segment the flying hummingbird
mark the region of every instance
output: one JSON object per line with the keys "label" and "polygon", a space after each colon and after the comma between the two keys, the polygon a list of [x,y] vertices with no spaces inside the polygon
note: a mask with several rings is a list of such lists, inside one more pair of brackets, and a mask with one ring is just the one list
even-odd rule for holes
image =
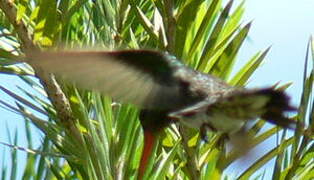
{"label": "flying hummingbird", "polygon": [[144,130],[144,148],[140,166],[140,174],[144,173],[147,161],[150,155],[156,134],[173,122],[178,122],[193,128],[200,129],[202,138],[205,138],[207,129],[215,132],[219,132],[230,136],[240,131],[244,126],[247,121],[262,118],[269,122],[284,128],[295,128],[296,122],[285,117],[283,113],[296,110],[289,103],[289,97],[283,92],[272,88],[254,89],[248,89],[230,86],[222,80],[211,75],[202,73],[186,66],[173,56],[167,53],[150,50],[123,50],[121,51],[80,51],[50,52],[34,53],[32,56],[33,61],[32,65],[36,66],[76,84],[80,87],[91,90],[97,91],[106,95],[112,96],[115,100],[137,105],[141,110],[139,119]]}

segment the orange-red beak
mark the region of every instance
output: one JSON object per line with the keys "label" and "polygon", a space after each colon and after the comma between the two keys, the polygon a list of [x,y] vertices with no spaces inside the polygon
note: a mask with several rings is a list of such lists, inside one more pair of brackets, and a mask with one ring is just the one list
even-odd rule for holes
{"label": "orange-red beak", "polygon": [[145,171],[147,168],[147,166],[149,159],[152,155],[153,147],[155,143],[156,139],[156,135],[151,132],[152,131],[144,130],[144,147],[142,153],[139,169],[139,179],[142,179],[144,175]]}

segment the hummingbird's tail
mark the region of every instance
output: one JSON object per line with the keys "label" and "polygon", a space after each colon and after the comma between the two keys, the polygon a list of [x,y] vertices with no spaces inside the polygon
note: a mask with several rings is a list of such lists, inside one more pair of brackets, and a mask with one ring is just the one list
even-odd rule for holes
{"label": "hummingbird's tail", "polygon": [[289,104],[290,98],[284,92],[279,90],[275,90],[271,88],[268,88],[264,89],[258,90],[254,93],[257,94],[264,95],[270,98],[269,99],[268,101],[265,105],[264,113],[260,117],[269,122],[282,127],[285,128],[295,129],[296,127],[296,121],[293,120],[286,117],[285,117],[284,113],[287,112],[296,111],[297,109]]}
{"label": "hummingbird's tail", "polygon": [[229,114],[230,117],[234,117],[236,119],[250,120],[255,119],[259,117],[273,124],[280,126],[284,128],[295,129],[297,123],[293,120],[286,117],[286,112],[292,112],[297,110],[296,108],[290,105],[290,100],[288,96],[285,92],[271,88],[265,88],[261,89],[245,90],[242,89],[231,92],[230,94],[213,104],[208,106],[208,114],[213,114],[213,112],[217,112],[223,111],[224,114]]}

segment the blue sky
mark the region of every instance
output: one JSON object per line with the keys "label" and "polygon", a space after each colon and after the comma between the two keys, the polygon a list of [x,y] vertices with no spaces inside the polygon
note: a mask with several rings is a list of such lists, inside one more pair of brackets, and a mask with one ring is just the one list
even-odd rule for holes
{"label": "blue sky", "polygon": [[[241,67],[249,58],[259,50],[263,50],[272,45],[272,47],[263,66],[259,68],[250,80],[249,86],[254,87],[258,86],[260,87],[272,85],[280,80],[282,83],[293,82],[293,84],[287,91],[292,97],[294,104],[298,104],[300,97],[302,86],[302,76],[307,42],[311,34],[314,34],[314,12],[314,1],[312,0],[250,0],[246,0],[246,8],[244,22],[254,21],[249,34],[250,40],[246,41],[239,56],[239,62],[236,67]],[[7,138],[6,126],[8,126],[12,135],[16,129],[21,139],[19,146],[26,146],[24,139],[24,121],[21,117],[0,108],[0,141],[7,142]],[[11,76],[0,75],[0,84],[11,90],[16,90],[15,85],[19,85],[23,82]],[[10,100],[0,91],[0,99],[6,101]],[[5,148],[8,153],[8,148],[0,145],[0,155]],[[0,168],[2,164],[5,158],[0,158]]]}
{"label": "blue sky", "polygon": [[[246,9],[244,16],[244,21],[247,22],[254,20],[249,34],[250,40],[246,41],[239,56],[237,67],[241,67],[255,52],[266,49],[267,47],[271,46],[271,50],[268,54],[264,63],[253,75],[250,80],[249,87],[263,87],[272,85],[279,81],[282,83],[293,82],[292,86],[287,89],[287,91],[291,96],[292,101],[295,105],[299,104],[302,90],[302,82],[306,48],[310,35],[314,35],[314,23],[312,23],[314,19],[314,1],[310,0],[300,0],[296,1],[290,0],[265,0],[261,1],[257,0],[247,0],[245,5]],[[274,160],[271,160],[265,167],[266,175],[265,179],[270,179],[271,177]],[[237,174],[243,170],[238,164],[235,164],[227,171],[233,174]],[[264,149],[270,149],[275,141],[274,139],[269,141],[257,150],[262,153]]]}
{"label": "blue sky", "polygon": [[272,46],[270,51],[263,66],[258,69],[250,80],[249,86],[262,86],[271,85],[279,81],[284,83],[289,82],[293,82],[293,85],[287,90],[292,96],[293,102],[297,104],[300,98],[302,83],[304,60],[307,42],[311,34],[314,34],[314,15],[313,11],[314,7],[314,1],[310,0],[265,0],[261,1],[257,0],[247,0],[246,2],[245,21],[253,20],[253,24],[249,35],[250,37],[250,41],[246,41],[245,45],[242,49],[239,59],[242,62],[259,50]]}

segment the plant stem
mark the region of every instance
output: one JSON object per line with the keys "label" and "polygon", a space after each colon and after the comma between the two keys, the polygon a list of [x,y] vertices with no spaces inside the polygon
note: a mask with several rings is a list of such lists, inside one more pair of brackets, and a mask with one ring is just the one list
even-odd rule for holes
{"label": "plant stem", "polygon": [[196,154],[195,149],[188,146],[188,143],[189,137],[187,136],[188,132],[187,134],[188,129],[184,128],[183,129],[181,125],[179,128],[180,133],[182,137],[182,141],[183,147],[187,155],[187,163],[186,165],[192,180],[198,180],[200,176],[200,172],[199,168],[197,164],[198,164],[198,160]]}

